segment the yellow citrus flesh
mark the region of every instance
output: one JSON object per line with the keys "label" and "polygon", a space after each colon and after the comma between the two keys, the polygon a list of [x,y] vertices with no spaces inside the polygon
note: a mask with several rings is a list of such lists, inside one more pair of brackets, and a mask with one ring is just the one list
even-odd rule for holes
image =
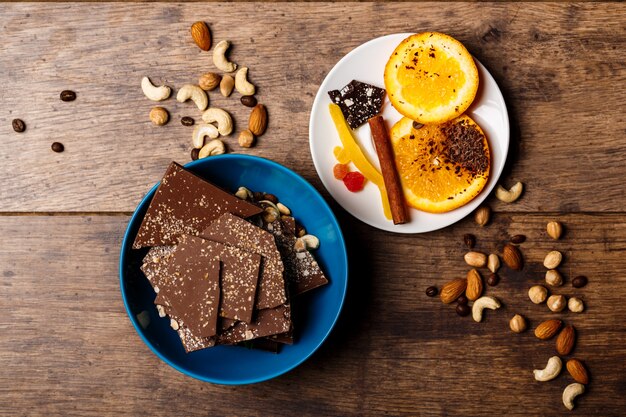
{"label": "yellow citrus flesh", "polygon": [[[407,203],[413,207],[426,212],[439,213],[450,211],[466,204],[479,194],[487,182],[490,170],[490,154],[488,142],[481,128],[469,116],[463,115],[449,122],[438,124],[427,124],[416,130],[411,119],[404,118],[394,125],[390,132],[398,171]],[[454,128],[461,132],[465,132],[465,135],[452,140],[447,132]]]}
{"label": "yellow citrus flesh", "polygon": [[385,67],[384,80],[390,102],[402,115],[422,123],[436,123],[448,121],[461,115],[469,107],[476,96],[479,80],[477,67],[471,55],[463,45],[455,39],[447,35],[434,32],[427,32],[410,36],[401,42],[392,54]]}

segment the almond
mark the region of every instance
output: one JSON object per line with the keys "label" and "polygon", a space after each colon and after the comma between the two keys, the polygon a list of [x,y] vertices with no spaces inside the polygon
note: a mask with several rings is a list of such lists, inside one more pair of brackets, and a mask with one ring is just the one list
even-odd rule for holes
{"label": "almond", "polygon": [[262,104],[257,104],[253,109],[250,115],[248,127],[251,132],[256,136],[261,136],[265,132],[267,125],[267,112],[265,106]]}
{"label": "almond", "polygon": [[589,384],[589,376],[587,371],[584,365],[580,360],[576,359],[571,359],[567,361],[566,366],[568,371],[575,381],[584,384]]}
{"label": "almond", "polygon": [[503,255],[502,257],[504,262],[510,269],[517,270],[521,270],[523,265],[523,259],[521,253],[517,247],[511,244],[505,244],[503,250]]}
{"label": "almond", "polygon": [[449,304],[455,301],[459,296],[463,294],[467,286],[467,280],[460,278],[449,282],[442,287],[440,295],[442,303]]}
{"label": "almond", "polygon": [[205,51],[209,50],[211,46],[211,35],[208,27],[205,22],[199,21],[194,23],[191,27],[191,34],[194,41],[199,48]]}
{"label": "almond", "polygon": [[542,340],[547,340],[553,337],[558,331],[561,327],[562,323],[562,320],[552,319],[543,322],[538,325],[535,330],[535,336]]}
{"label": "almond", "polygon": [[558,336],[556,340],[556,348],[557,352],[561,355],[567,355],[573,350],[575,341],[575,331],[573,325],[566,325],[563,329]]}
{"label": "almond", "polygon": [[479,273],[476,269],[471,269],[467,274],[467,287],[465,292],[467,299],[473,301],[479,298],[483,291],[483,283],[482,278]]}

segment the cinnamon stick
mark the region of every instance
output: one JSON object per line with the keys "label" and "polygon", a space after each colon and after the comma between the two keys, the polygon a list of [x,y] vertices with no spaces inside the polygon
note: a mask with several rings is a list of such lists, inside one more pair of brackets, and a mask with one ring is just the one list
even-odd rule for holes
{"label": "cinnamon stick", "polygon": [[381,170],[387,193],[394,224],[403,224],[409,222],[409,217],[398,173],[396,167],[395,160],[390,138],[382,115],[377,115],[368,120],[381,168]]}

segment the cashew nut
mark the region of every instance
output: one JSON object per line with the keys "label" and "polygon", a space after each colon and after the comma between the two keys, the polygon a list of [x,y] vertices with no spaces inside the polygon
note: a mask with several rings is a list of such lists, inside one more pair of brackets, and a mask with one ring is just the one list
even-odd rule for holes
{"label": "cashew nut", "polygon": [[279,202],[276,205],[280,213],[287,216],[291,215],[291,212],[289,208],[283,204]]}
{"label": "cashew nut", "polygon": [[562,369],[562,361],[558,356],[554,356],[549,359],[545,368],[541,370],[536,369],[533,371],[535,379],[542,382],[549,381],[557,377]]}
{"label": "cashew nut", "polygon": [[225,55],[226,52],[230,46],[230,41],[224,40],[218,43],[214,48],[213,55],[213,61],[216,67],[221,70],[225,72],[232,72],[236,70],[237,66],[235,63],[229,62]]}
{"label": "cashew nut", "polygon": [[218,129],[214,125],[210,124],[198,124],[193,131],[192,141],[194,149],[201,149],[204,145],[205,137],[209,136],[208,137],[212,139],[216,139],[219,135]]}
{"label": "cashew nut", "polygon": [[304,243],[304,247],[308,250],[313,250],[318,249],[320,244],[319,240],[316,236],[308,234],[297,239],[300,240]]}
{"label": "cashew nut", "polygon": [[198,158],[201,159],[209,156],[213,156],[217,155],[224,154],[226,150],[224,144],[221,140],[217,139],[213,139],[201,148],[199,152]]}
{"label": "cashew nut", "polygon": [[184,102],[190,99],[195,103],[200,111],[204,111],[208,105],[208,97],[205,91],[200,88],[199,86],[190,84],[186,84],[179,90],[176,98],[178,102]]}
{"label": "cashew nut", "polygon": [[564,389],[562,398],[564,404],[567,409],[572,410],[574,407],[574,399],[579,395],[583,394],[585,390],[584,385],[579,383],[572,383]]}
{"label": "cashew nut", "polygon": [[141,84],[142,90],[145,96],[149,99],[153,101],[162,101],[166,99],[170,96],[171,92],[171,88],[165,85],[157,87],[153,85],[149,78],[147,76],[143,78]]}
{"label": "cashew nut", "polygon": [[501,306],[500,302],[494,297],[490,296],[484,296],[477,299],[474,303],[472,307],[472,315],[473,319],[477,322],[481,322],[482,320],[483,309],[487,308],[493,310],[500,308]]}
{"label": "cashew nut", "polygon": [[242,67],[237,73],[235,77],[235,87],[238,92],[243,96],[250,96],[255,94],[255,86],[247,80],[248,67]]}
{"label": "cashew nut", "polygon": [[229,113],[222,109],[218,108],[209,108],[203,113],[202,118],[206,123],[216,123],[218,130],[221,135],[226,136],[232,132],[233,128],[232,119]]}
{"label": "cashew nut", "polygon": [[515,184],[508,191],[500,185],[497,186],[495,194],[499,200],[507,203],[511,203],[517,200],[520,196],[523,190],[523,185],[520,181]]}

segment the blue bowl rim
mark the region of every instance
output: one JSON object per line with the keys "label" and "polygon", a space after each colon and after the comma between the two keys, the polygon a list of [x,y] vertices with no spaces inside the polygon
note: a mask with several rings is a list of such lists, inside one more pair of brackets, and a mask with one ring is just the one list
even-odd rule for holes
{"label": "blue bowl rim", "polygon": [[257,383],[273,379],[290,371],[300,365],[313,355],[326,340],[334,328],[342,311],[347,291],[348,279],[348,260],[345,240],[340,226],[331,208],[321,194],[305,179],[294,171],[276,162],[266,158],[251,155],[239,154],[225,154],[210,157],[209,159],[201,159],[184,164],[184,168],[192,168],[212,160],[236,158],[269,164],[273,168],[294,176],[300,180],[309,191],[318,196],[331,215],[330,220],[337,229],[342,248],[344,266],[343,276],[346,283],[342,291],[339,307],[331,325],[317,344],[305,355],[298,361],[288,368],[257,378],[250,378],[233,381],[207,377],[179,366],[171,361],[158,350],[143,334],[144,330],[131,312],[124,284],[124,266],[126,262],[126,254],[130,249],[130,233],[131,225],[138,220],[138,212],[140,207],[153,197],[160,181],[155,184],[143,197],[130,218],[121,245],[119,266],[120,288],[125,309],[136,332],[153,353],[170,366],[183,374],[205,382],[227,385],[243,385]]}

